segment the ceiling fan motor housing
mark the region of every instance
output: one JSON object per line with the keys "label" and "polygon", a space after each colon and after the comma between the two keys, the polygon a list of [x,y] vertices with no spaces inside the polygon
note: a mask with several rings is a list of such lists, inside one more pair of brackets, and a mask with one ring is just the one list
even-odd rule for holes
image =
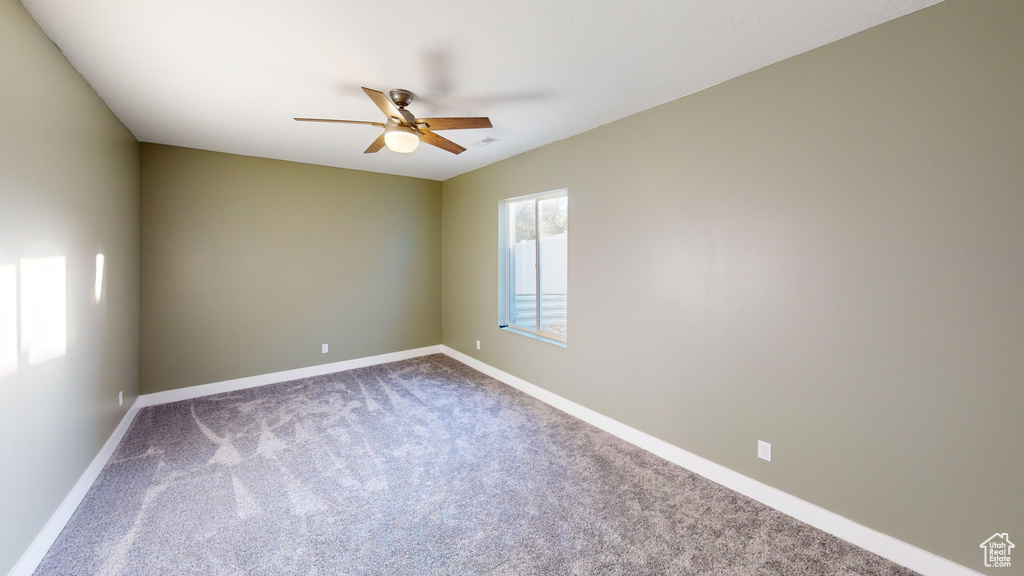
{"label": "ceiling fan motor housing", "polygon": [[405,108],[413,101],[414,95],[411,91],[403,89],[392,89],[390,92],[390,97],[394,104],[400,108]]}

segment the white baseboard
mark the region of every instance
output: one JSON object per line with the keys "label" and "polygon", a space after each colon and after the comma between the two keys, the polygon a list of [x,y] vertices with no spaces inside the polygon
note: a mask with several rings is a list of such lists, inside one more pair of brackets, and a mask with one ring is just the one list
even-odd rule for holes
{"label": "white baseboard", "polygon": [[201,397],[216,394],[315,376],[408,359],[432,354],[443,353],[442,345],[435,345],[426,347],[331,363],[289,370],[170,390],[147,394],[140,396],[141,406],[145,407]]}
{"label": "white baseboard", "polygon": [[44,527],[10,572],[8,576],[31,576],[76,510],[95,481],[127,431],[141,407],[141,402],[136,398],[116,428]]}
{"label": "white baseboard", "polygon": [[443,353],[483,373],[662,458],[817,528],[926,576],[982,576],[980,573],[862,525],[851,520],[684,450],[514,376],[442,344]]}

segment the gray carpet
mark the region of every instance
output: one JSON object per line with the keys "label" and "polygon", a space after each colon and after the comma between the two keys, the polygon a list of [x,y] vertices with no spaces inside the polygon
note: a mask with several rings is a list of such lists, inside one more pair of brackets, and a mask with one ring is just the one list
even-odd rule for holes
{"label": "gray carpet", "polygon": [[912,575],[909,571],[662,460],[439,354],[427,357],[142,409],[112,458],[36,572],[45,575],[250,575],[564,575],[661,574],[684,575]]}

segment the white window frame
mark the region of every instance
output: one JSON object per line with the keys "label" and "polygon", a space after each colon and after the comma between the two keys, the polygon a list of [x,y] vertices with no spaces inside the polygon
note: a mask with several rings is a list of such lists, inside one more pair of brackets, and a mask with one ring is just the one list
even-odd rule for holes
{"label": "white window frame", "polygon": [[[539,202],[547,199],[564,197],[568,200],[568,189],[558,189],[545,192],[504,199],[499,202],[499,222],[498,229],[499,241],[498,324],[500,328],[522,333],[565,346],[568,336],[540,329],[542,325],[542,308],[540,240],[541,234]],[[514,246],[514,238],[509,229],[509,204],[531,199],[535,202],[535,212],[536,248],[535,267],[537,307],[536,329],[513,324],[511,320],[511,306],[515,299],[515,286],[508,281],[513,277],[510,270],[514,260],[511,256]],[[567,219],[572,219],[570,214]]]}

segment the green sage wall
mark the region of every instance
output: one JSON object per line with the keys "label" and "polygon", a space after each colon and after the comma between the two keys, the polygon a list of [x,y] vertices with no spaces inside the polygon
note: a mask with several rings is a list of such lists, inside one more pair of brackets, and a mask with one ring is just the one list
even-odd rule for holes
{"label": "green sage wall", "polygon": [[[18,341],[16,366],[0,377],[0,574],[8,574],[107,440],[138,393],[139,251],[139,144],[53,44],[17,0],[0,0],[0,267],[22,279],[25,259],[64,256],[66,264],[66,354],[33,364],[22,349],[26,342],[19,334],[31,320],[23,315],[12,327],[0,311],[0,342],[6,347],[11,334]],[[17,287],[13,295],[0,288],[3,310],[19,309],[29,296]],[[104,286],[99,303],[94,298],[96,253],[105,254]],[[118,393],[124,391],[124,407],[118,407]]]}
{"label": "green sage wall", "polygon": [[[998,530],[1024,540],[1024,234],[1024,2],[1020,1],[949,1],[653,109],[444,182],[442,218],[442,334],[444,344],[710,460],[982,573],[980,543]],[[499,199],[567,187],[570,200],[568,348],[563,348],[497,329],[497,208]],[[757,439],[774,443],[774,462],[756,460]],[[991,570],[992,574],[1024,574],[1024,561],[1017,568]]]}
{"label": "green sage wall", "polygon": [[[440,182],[151,144],[142,144],[142,286],[141,385],[143,394],[440,344]],[[329,354],[321,354],[322,343],[329,344]]]}

